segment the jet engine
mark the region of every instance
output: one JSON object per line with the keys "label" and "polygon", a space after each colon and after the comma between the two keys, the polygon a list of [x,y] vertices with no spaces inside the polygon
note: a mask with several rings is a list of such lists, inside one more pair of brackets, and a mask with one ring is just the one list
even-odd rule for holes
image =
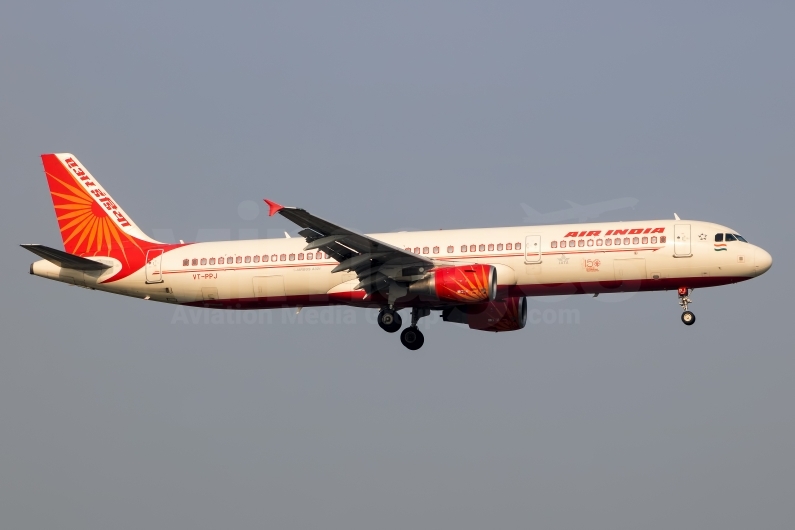
{"label": "jet engine", "polygon": [[474,264],[460,266],[435,268],[421,279],[409,285],[407,293],[435,301],[451,302],[461,304],[474,304],[492,301],[496,297],[497,289],[497,278],[495,268],[490,265]]}
{"label": "jet engine", "polygon": [[502,300],[476,304],[455,306],[443,310],[443,320],[466,324],[472,329],[487,331],[498,332],[518,330],[524,328],[527,320],[527,305],[525,297],[512,297]]}

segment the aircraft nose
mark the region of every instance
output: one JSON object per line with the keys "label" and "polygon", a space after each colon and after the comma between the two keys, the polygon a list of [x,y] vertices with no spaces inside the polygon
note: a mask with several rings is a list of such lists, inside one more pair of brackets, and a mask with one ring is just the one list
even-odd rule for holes
{"label": "aircraft nose", "polygon": [[764,273],[771,268],[772,264],[772,256],[768,252],[761,248],[756,247],[755,252],[755,267],[756,275],[760,275]]}

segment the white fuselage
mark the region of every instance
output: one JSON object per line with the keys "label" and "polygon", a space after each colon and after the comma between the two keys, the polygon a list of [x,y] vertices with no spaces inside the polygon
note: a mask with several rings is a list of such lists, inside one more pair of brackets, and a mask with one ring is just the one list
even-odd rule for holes
{"label": "white fuselage", "polygon": [[[680,220],[649,221],[513,227],[372,234],[378,240],[425,255],[439,266],[478,263],[495,265],[501,296],[536,296],[707,287],[742,281],[764,273],[773,262],[768,252],[743,241],[716,243],[715,234],[737,234],[732,229],[712,223]],[[43,259],[31,265],[31,274],[108,292],[171,303],[215,307],[248,309],[339,304],[380,307],[384,301],[366,298],[364,292],[354,290],[358,280],[353,272],[330,273],[338,262],[314,250],[310,260],[302,238],[192,243],[153,256],[144,267],[121,279],[113,279],[122,266],[116,259],[97,257],[91,258],[113,266],[103,271],[78,271],[59,267]]]}

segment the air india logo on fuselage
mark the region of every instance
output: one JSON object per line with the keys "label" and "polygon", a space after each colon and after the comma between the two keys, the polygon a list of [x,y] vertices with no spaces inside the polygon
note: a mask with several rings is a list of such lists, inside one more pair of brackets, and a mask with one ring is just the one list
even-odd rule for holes
{"label": "air india logo on fuselage", "polygon": [[[664,233],[665,229],[664,227],[660,228],[644,228],[622,229],[608,230],[603,236],[626,235],[651,234],[659,234]],[[581,231],[579,232],[575,231],[569,232],[563,237],[593,237],[600,236],[602,231],[600,230],[593,230],[589,231]]]}

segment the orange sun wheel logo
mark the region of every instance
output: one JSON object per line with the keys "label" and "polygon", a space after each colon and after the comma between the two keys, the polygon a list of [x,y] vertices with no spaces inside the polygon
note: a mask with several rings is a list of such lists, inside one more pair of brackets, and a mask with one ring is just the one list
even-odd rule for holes
{"label": "orange sun wheel logo", "polygon": [[105,208],[92,197],[90,193],[72,178],[60,178],[48,172],[47,174],[54,206],[66,251],[81,256],[89,255],[93,256],[102,255],[112,256],[119,253],[127,261],[124,242],[128,241],[141,251],[134,239],[119,228],[109,216]]}

